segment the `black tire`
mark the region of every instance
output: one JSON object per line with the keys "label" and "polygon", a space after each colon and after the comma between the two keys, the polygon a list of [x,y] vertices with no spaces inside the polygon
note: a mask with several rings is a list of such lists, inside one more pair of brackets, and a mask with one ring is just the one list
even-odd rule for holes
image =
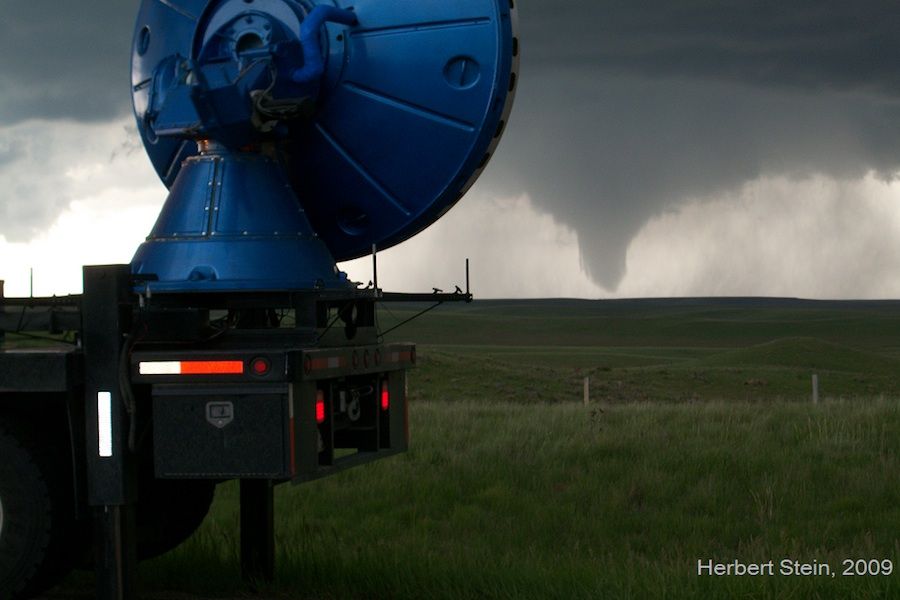
{"label": "black tire", "polygon": [[141,483],[137,512],[138,536],[138,555],[140,560],[146,560],[163,554],[175,548],[188,539],[202,523],[210,508],[214,494],[216,482],[203,480],[170,480],[152,479]]}
{"label": "black tire", "polygon": [[70,482],[65,454],[54,450],[25,424],[10,421],[0,416],[0,502],[2,506],[2,524],[0,528],[0,598],[28,598],[55,585],[71,568],[69,546],[72,529],[73,512]]}

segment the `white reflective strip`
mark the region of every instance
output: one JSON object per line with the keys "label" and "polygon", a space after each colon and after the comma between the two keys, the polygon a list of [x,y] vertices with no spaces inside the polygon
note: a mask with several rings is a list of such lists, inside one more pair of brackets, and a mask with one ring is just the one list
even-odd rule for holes
{"label": "white reflective strip", "polygon": [[340,366],[340,357],[329,357],[327,363],[327,368],[332,369],[339,368]]}
{"label": "white reflective strip", "polygon": [[98,442],[98,452],[100,457],[105,458],[112,457],[112,403],[111,392],[100,392],[97,395],[97,408],[99,437]]}
{"label": "white reflective strip", "polygon": [[159,361],[157,362],[139,362],[139,373],[142,375],[181,375],[181,361]]}

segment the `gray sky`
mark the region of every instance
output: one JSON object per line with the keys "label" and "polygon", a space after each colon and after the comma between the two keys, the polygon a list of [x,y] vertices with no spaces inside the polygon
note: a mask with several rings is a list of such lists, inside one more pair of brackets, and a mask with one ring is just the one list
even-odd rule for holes
{"label": "gray sky", "polygon": [[14,124],[30,118],[69,119],[84,121],[101,121],[124,115],[130,111],[129,78],[130,42],[139,3],[134,0],[91,0],[87,2],[61,2],[57,0],[31,0],[27,2],[5,2],[0,27],[0,125]]}
{"label": "gray sky", "polygon": [[[383,281],[402,289],[419,289],[456,280],[463,257],[473,256],[476,290],[487,296],[775,294],[827,297],[879,297],[900,295],[900,185],[894,182],[900,163],[900,16],[894,2],[683,0],[579,0],[559,1],[519,0],[522,72],[514,113],[499,152],[477,186],[445,219],[385,258]],[[128,64],[131,30],[138,3],[124,0],[95,0],[77,3],[34,0],[6,4],[0,33],[0,231],[9,247],[0,250],[0,276],[12,278],[22,271],[35,242],[52,255],[49,233],[91,214],[119,230],[123,240],[84,259],[128,261],[165,195],[137,144],[129,121]],[[368,278],[365,260],[347,266],[355,278]]]}

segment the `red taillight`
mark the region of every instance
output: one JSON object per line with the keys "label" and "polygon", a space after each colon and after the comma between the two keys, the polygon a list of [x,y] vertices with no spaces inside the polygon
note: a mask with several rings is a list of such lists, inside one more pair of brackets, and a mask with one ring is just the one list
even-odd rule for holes
{"label": "red taillight", "polygon": [[265,358],[260,357],[252,360],[251,365],[251,369],[254,374],[260,376],[266,375],[270,369],[270,362]]}
{"label": "red taillight", "polygon": [[316,397],[316,421],[320,424],[324,422],[326,418],[326,412],[324,396],[324,391],[318,389]]}
{"label": "red taillight", "polygon": [[180,366],[180,374],[185,375],[207,375],[230,374],[244,374],[244,363],[241,361],[181,361]]}
{"label": "red taillight", "polygon": [[390,396],[388,386],[388,382],[386,381],[382,381],[381,388],[381,409],[386,412],[390,407]]}

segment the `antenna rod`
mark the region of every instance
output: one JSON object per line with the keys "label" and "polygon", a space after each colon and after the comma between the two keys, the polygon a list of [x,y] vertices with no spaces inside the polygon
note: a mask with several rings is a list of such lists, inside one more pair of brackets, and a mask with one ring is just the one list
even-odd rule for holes
{"label": "antenna rod", "polygon": [[[0,314],[4,313],[4,287],[5,283],[4,280],[0,280]],[[5,341],[5,330],[0,329],[0,345]]]}
{"label": "antenna rod", "polygon": [[373,243],[372,246],[373,271],[373,284],[376,297],[378,292],[378,284],[377,261],[377,253],[376,244]]}
{"label": "antenna rod", "polygon": [[465,264],[466,268],[466,296],[470,295],[470,288],[469,265],[469,258],[466,258]]}

